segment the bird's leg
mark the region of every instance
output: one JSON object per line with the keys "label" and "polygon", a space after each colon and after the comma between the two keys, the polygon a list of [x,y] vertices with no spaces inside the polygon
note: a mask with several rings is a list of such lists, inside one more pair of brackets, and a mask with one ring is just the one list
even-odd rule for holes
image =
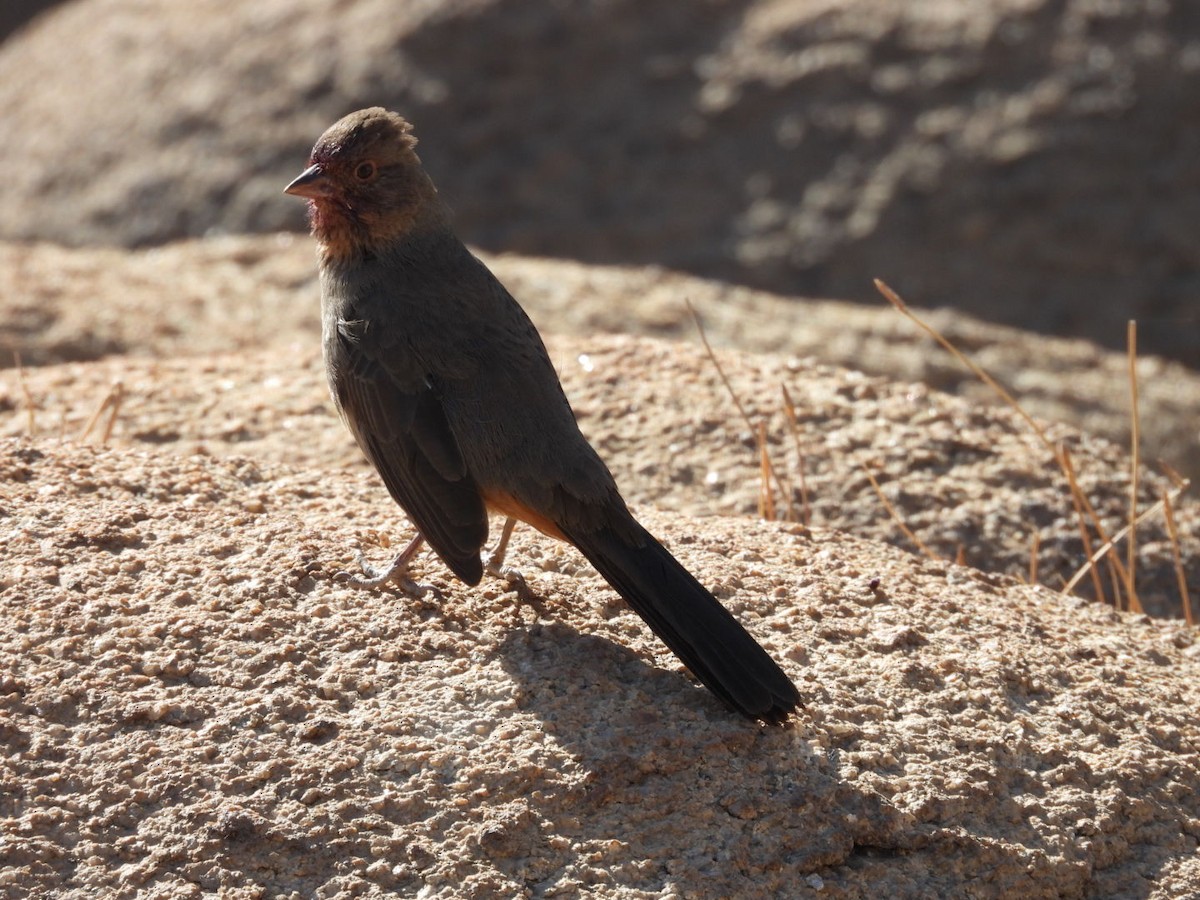
{"label": "bird's leg", "polygon": [[485,554],[483,559],[485,570],[493,576],[503,578],[511,582],[523,584],[524,579],[520,572],[514,568],[504,565],[507,548],[510,538],[516,524],[516,518],[506,517],[500,536],[494,548]]}
{"label": "bird's leg", "polygon": [[333,576],[336,581],[362,588],[375,588],[390,581],[394,582],[404,591],[416,597],[421,597],[427,592],[436,590],[430,585],[418,583],[407,577],[409,563],[424,543],[424,536],[418,531],[406,547],[385,567],[375,567],[368,562],[362,552],[358,551],[356,557],[363,574],[357,574],[346,571],[338,572]]}

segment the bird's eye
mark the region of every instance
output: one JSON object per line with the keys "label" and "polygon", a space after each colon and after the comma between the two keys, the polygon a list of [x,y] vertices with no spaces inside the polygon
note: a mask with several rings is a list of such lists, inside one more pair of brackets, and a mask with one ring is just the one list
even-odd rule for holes
{"label": "bird's eye", "polygon": [[354,172],[355,177],[361,181],[367,181],[373,178],[376,173],[376,167],[374,163],[368,161],[360,163],[355,167]]}

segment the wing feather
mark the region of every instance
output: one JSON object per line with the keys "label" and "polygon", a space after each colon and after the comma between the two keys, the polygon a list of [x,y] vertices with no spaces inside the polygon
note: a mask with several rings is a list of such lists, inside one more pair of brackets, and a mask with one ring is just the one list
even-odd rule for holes
{"label": "wing feather", "polygon": [[362,321],[338,320],[336,332],[326,344],[327,364],[336,400],[361,449],[378,472],[392,497],[402,506],[436,553],[457,576],[470,585],[477,584],[483,575],[480,553],[487,536],[487,511],[477,483],[468,470],[451,431],[435,384],[395,353],[371,340],[370,331]]}

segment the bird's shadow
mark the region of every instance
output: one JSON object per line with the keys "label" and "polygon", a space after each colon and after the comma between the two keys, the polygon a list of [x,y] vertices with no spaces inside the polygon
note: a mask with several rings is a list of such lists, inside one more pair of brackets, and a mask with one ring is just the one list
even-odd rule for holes
{"label": "bird's shadow", "polygon": [[[501,665],[516,683],[515,694],[520,708],[539,718],[547,735],[576,761],[585,774],[574,807],[580,811],[578,828],[601,828],[613,810],[661,802],[673,807],[691,807],[698,821],[712,815],[738,817],[743,802],[761,825],[771,820],[783,824],[809,814],[815,830],[800,832],[793,828],[768,829],[774,838],[753,837],[753,827],[733,842],[752,857],[789,864],[804,872],[845,859],[858,846],[885,848],[888,853],[911,848],[919,840],[893,807],[873,794],[854,789],[841,778],[836,759],[812,751],[803,720],[790,728],[761,725],[725,708],[721,702],[682,671],[662,668],[627,647],[558,623],[539,623],[512,630],[499,647]],[[644,824],[646,841],[655,841],[653,821],[626,822],[630,841]],[[583,840],[596,836],[582,833],[571,837]]]}
{"label": "bird's shadow", "polygon": [[[610,730],[624,726],[645,733],[651,722],[669,717],[690,717],[702,714],[735,725],[753,729],[753,724],[729,710],[683,672],[661,668],[629,648],[604,638],[580,632],[564,623],[541,621],[512,630],[498,648],[503,667],[516,682],[518,699],[522,707],[546,723],[561,720],[564,706],[596,710],[597,715],[580,724],[586,729]],[[542,605],[527,598],[523,601],[537,609]]]}

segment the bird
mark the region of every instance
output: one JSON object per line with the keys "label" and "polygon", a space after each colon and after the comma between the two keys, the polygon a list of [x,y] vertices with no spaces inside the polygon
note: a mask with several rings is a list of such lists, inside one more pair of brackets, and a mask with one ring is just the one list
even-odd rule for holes
{"label": "bird", "polygon": [[[418,593],[424,588],[409,577],[409,564],[425,541],[458,579],[474,587],[485,573],[513,576],[503,559],[517,520],[574,546],[696,677],[731,710],[768,725],[788,725],[801,700],[793,681],[730,613],[630,512],[610,471],[582,433],[537,328],[511,294],[457,236],[448,207],[421,164],[411,123],[397,113],[375,106],[346,115],[320,135],[302,172],[284,190],[306,200],[310,229],[316,241],[322,303],[322,350],[331,397],[358,445],[416,529],[416,535],[386,568],[375,569],[359,557],[363,575],[340,574],[358,586],[373,588],[390,581]],[[496,548],[485,554],[490,512],[505,517]]]}

